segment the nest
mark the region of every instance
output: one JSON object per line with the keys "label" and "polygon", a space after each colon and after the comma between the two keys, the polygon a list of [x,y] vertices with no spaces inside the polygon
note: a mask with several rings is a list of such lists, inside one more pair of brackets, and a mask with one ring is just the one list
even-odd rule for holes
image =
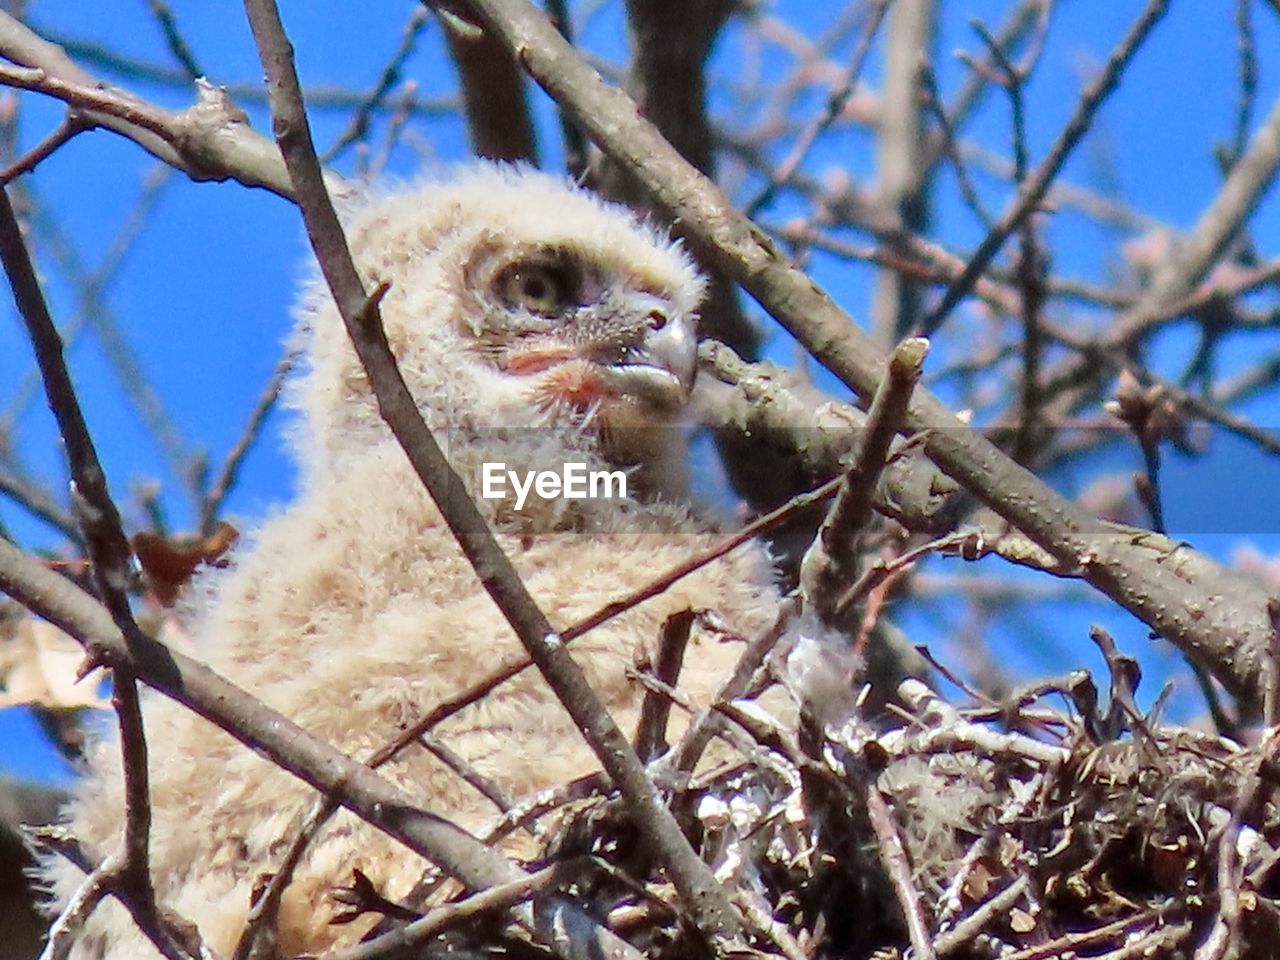
{"label": "nest", "polygon": [[[1255,747],[1137,716],[1121,682],[1108,715],[1098,715],[1090,678],[1079,672],[1062,682],[1039,685],[1010,705],[957,709],[919,680],[903,681],[892,709],[873,720],[856,708],[836,721],[778,724],[749,700],[719,705],[702,726],[732,743],[737,759],[692,777],[671,760],[689,740],[649,765],[655,781],[746,920],[747,933],[728,952],[732,956],[1005,958],[1272,957],[1280,939],[1275,872],[1280,826],[1271,734]],[[561,819],[529,866],[554,878],[537,895],[567,898],[651,957],[691,957],[708,953],[661,867],[650,858],[619,800],[580,783],[511,812],[495,837],[557,809]],[[508,915],[493,913],[491,923],[470,923],[451,934],[450,949],[546,956]],[[428,894],[438,905],[451,898],[443,879]],[[1048,693],[1065,694],[1066,706],[1053,706]]]}

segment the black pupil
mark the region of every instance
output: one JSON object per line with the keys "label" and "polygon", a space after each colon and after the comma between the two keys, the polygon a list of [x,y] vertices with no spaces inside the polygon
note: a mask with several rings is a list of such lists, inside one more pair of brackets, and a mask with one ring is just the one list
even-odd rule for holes
{"label": "black pupil", "polygon": [[545,276],[536,275],[525,275],[524,282],[524,293],[530,300],[542,302],[550,298],[550,284]]}

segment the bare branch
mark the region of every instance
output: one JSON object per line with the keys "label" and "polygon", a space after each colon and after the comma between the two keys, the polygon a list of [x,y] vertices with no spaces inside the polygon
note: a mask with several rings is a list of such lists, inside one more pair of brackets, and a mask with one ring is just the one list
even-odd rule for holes
{"label": "bare branch", "polygon": [[21,65],[0,67],[0,83],[44,93],[81,110],[84,121],[114,131],[134,141],[156,157],[198,181],[234,178],[247,186],[262,187],[287,198],[290,190],[286,172],[272,143],[254,132],[217,95],[203,95],[197,105],[179,113],[163,110],[126,93],[110,90],[72,62],[60,48],[45,41],[7,13],[0,13],[0,55]]}
{"label": "bare branch", "polygon": [[234,487],[245,459],[259,437],[267,417],[275,407],[285,380],[297,360],[297,352],[290,352],[278,363],[248,419],[237,443],[227,455],[222,468],[205,496],[201,505],[198,529],[206,535],[211,534],[218,518],[223,501]]}
{"label": "bare branch", "polygon": [[[128,601],[132,554],[62,357],[62,344],[51,318],[6,192],[0,189],[0,257],[37,357],[49,402],[65,447],[72,479],[72,502],[92,563],[94,581],[116,627],[128,645],[135,646],[142,638]],[[109,857],[86,881],[81,898],[69,905],[57,938],[50,937],[49,953],[56,956],[69,946],[70,939],[104,894],[113,893],[125,904],[143,932],[168,960],[180,960],[188,955],[159,913],[149,871],[149,836],[151,819],[146,746],[134,675],[118,662],[104,661],[113,667],[113,702],[120,724],[126,801],[124,832],[120,850]]]}
{"label": "bare branch", "polygon": [[1150,0],[1120,45],[1112,52],[1102,73],[1083,93],[1075,111],[1044,159],[1019,191],[1017,197],[972,255],[963,273],[948,289],[941,300],[920,323],[919,330],[925,337],[934,333],[950,312],[968,292],[973,284],[1017,227],[1038,208],[1069,155],[1088,131],[1098,109],[1116,88],[1125,69],[1157,23],[1167,12],[1169,0]]}
{"label": "bare branch", "polygon": [[418,7],[411,14],[403,30],[400,44],[384,66],[377,82],[353,115],[347,127],[322,157],[322,163],[330,163],[352,145],[367,135],[372,118],[382,107],[391,91],[400,81],[405,61],[416,49],[419,37],[428,22],[427,12]]}
{"label": "bare branch", "polygon": [[839,597],[845,587],[857,574],[857,539],[872,517],[875,490],[889,458],[891,444],[905,417],[912,393],[919,379],[928,348],[928,340],[908,339],[896,348],[888,363],[885,376],[872,401],[854,462],[843,478],[837,496],[801,564],[801,589],[807,605],[814,610],[822,622],[838,627]]}

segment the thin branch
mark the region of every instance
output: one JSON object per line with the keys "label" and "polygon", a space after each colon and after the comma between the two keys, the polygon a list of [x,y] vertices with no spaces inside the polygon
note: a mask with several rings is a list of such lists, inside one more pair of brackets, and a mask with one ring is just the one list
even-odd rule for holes
{"label": "thin branch", "polygon": [[1235,129],[1229,150],[1227,168],[1232,168],[1245,151],[1257,96],[1258,81],[1257,42],[1252,19],[1252,0],[1237,0],[1235,18],[1239,62],[1238,71],[1238,102]]}
{"label": "thin branch", "polygon": [[272,143],[241,122],[242,117],[226,107],[224,94],[208,85],[197,88],[199,96],[196,106],[174,114],[124,92],[105,88],[95,77],[72,62],[63,50],[40,37],[11,15],[0,11],[0,55],[20,66],[0,65],[0,83],[46,94],[84,111],[84,120],[129,138],[160,159],[198,181],[231,177],[248,186],[263,187],[288,199],[290,189],[287,174]]}
{"label": "thin branch", "polygon": [[82,535],[74,517],[51,498],[45,490],[21,477],[4,471],[0,471],[0,492],[32,514],[59,531],[74,543],[83,544]]}
{"label": "thin branch", "polygon": [[877,851],[903,913],[914,954],[920,960],[935,960],[935,954],[924,915],[919,892],[912,881],[911,866],[891,810],[877,786],[871,781],[866,784],[864,793],[868,817],[877,839]]}
{"label": "thin branch", "polygon": [[207,536],[212,533],[225,498],[235,486],[245,459],[259,437],[268,416],[275,407],[285,380],[298,358],[298,352],[290,352],[280,360],[263,390],[236,444],[228,454],[222,468],[205,496],[201,505],[198,529]]}
{"label": "thin branch", "polygon": [[426,9],[414,8],[402,32],[400,43],[383,68],[376,84],[354,112],[346,128],[321,158],[322,163],[329,164],[350,146],[366,136],[373,116],[381,110],[390,92],[400,81],[406,60],[412,55],[417,48],[419,37],[429,20]]}
{"label": "thin branch", "polygon": [[[656,656],[648,666],[654,679],[673,689],[677,684],[689,638],[697,616],[691,609],[674,613],[663,623]],[[666,731],[670,709],[670,700],[649,690],[642,700],[635,736],[635,750],[642,761],[647,763],[666,748]]]}
{"label": "thin branch", "polygon": [[1280,99],[1276,100],[1270,113],[1189,235],[1178,245],[1174,254],[1160,269],[1143,299],[1114,323],[1107,333],[1104,342],[1108,347],[1130,348],[1157,317],[1164,315],[1192,294],[1258,204],[1280,169]]}
{"label": "thin branch", "polygon": [[[49,313],[7,192],[0,190],[0,258],[38,360],[49,404],[58,425],[72,478],[72,502],[91,560],[95,585],[126,645],[138,645],[141,634],[132,614],[127,594],[131,581],[131,552],[62,356],[62,343]],[[127,907],[142,931],[168,960],[178,960],[188,955],[159,913],[149,871],[149,837],[151,818],[145,740],[134,675],[118,662],[102,661],[113,667],[113,702],[120,725],[125,791],[125,823],[121,846],[85,881],[86,896],[77,904],[69,905],[69,915],[83,921],[104,893],[114,893]],[[76,924],[61,926],[62,937],[50,941],[49,950],[52,955],[68,944]]]}
{"label": "thin branch", "polygon": [[[1020,293],[1019,304],[1023,328],[1022,349],[1023,357],[1018,431],[1013,444],[1013,456],[1021,462],[1029,461],[1035,448],[1035,433],[1039,422],[1041,361],[1044,337],[1040,316],[1047,294],[1043,256],[1037,233],[1035,215],[1029,215],[1018,225],[1019,243],[1014,270]],[[992,60],[1001,74],[999,82],[1008,95],[1012,122],[1012,150],[1014,158],[1014,182],[1019,191],[1024,189],[1028,175],[1029,154],[1025,119],[1025,88],[1030,75],[1030,66],[1037,61],[1040,44],[1036,44],[1026,58],[1028,66],[1024,67],[1015,64],[981,22],[974,22],[974,28],[987,46]]]}
{"label": "thin branch", "polygon": [[[557,117],[561,131],[566,171],[575,178],[583,176],[587,172],[589,160],[589,143],[583,131],[575,122],[570,114],[557,105]],[[573,26],[566,0],[547,0],[545,6],[549,20],[568,44],[574,44]]]}
{"label": "thin branch", "polygon": [[470,24],[460,25],[457,17],[445,15],[437,9],[451,56],[457,69],[471,152],[477,156],[498,160],[537,163],[537,138],[528,100],[526,78],[506,49],[492,38]]}
{"label": "thin branch", "polygon": [[551,865],[528,875],[474,894],[458,903],[445,905],[432,910],[429,915],[402,928],[376,937],[364,943],[328,954],[325,960],[381,960],[403,956],[407,949],[425,944],[448,930],[475,923],[485,916],[499,913],[568,879],[580,879],[581,866],[571,861]]}
{"label": "thin branch", "polygon": [[[165,403],[148,378],[140,372],[137,353],[106,306],[106,289],[119,273],[127,254],[134,250],[137,237],[148,224],[166,186],[172,182],[170,167],[157,163],[149,171],[127,218],[112,238],[110,246],[97,267],[90,270],[75,247],[74,238],[70,237],[47,205],[37,205],[33,217],[37,235],[46,245],[54,262],[76,289],[76,313],[67,326],[73,331],[81,322],[95,334],[127,401],[150,434],[176,477],[192,474],[191,464],[202,464],[200,455],[191,450],[179,426],[166,409]],[[17,410],[22,399],[19,395],[9,407]]]}
{"label": "thin branch", "polygon": [[178,28],[176,19],[170,7],[162,0],[147,0],[147,5],[163,34],[167,47],[190,81],[207,75],[199,65],[193,52]]}
{"label": "thin branch", "polygon": [[[949,109],[944,111],[948,118],[948,126],[957,134],[969,118],[973,115],[983,96],[989,91],[990,59],[978,66],[970,75]],[[1023,42],[1027,34],[1041,22],[1045,14],[1046,0],[1024,0],[1012,11],[995,35],[996,42],[1001,50],[1010,51]],[[927,161],[929,168],[936,166],[942,156],[944,145],[936,140],[931,146]]]}
{"label": "thin branch", "polygon": [[800,574],[801,589],[806,603],[824,623],[837,627],[838,599],[845,585],[857,576],[857,538],[872,518],[875,489],[889,459],[892,441],[902,426],[913,390],[918,383],[929,342],[922,339],[907,339],[896,348],[887,365],[885,376],[872,401],[853,465],[842,479],[837,496],[801,563]]}
{"label": "thin branch", "polygon": [[[33,201],[31,187],[27,185],[26,195],[38,235],[45,236],[60,266],[80,291],[80,309],[59,329],[66,348],[70,348],[89,321],[86,311],[92,309],[105,311],[102,298],[108,285],[118,272],[138,233],[146,223],[170,172],[167,166],[157,163],[148,174],[137,201],[131,206],[129,216],[116,233],[98,266],[91,271],[81,264],[43,206]],[[77,544],[83,543],[75,525],[63,526],[58,519],[59,507],[53,500],[24,479],[15,463],[12,476],[0,473],[0,491],[7,492],[34,513],[57,526]],[[26,372],[0,415],[0,436],[9,433],[42,387],[38,369]],[[109,316],[98,317],[99,325],[110,326]],[[142,398],[129,391],[128,398],[139,402]],[[164,434],[156,438],[163,443]],[[182,465],[174,459],[175,468]]]}
{"label": "thin branch", "polygon": [[77,111],[70,109],[59,126],[38,144],[0,173],[0,187],[6,186],[20,176],[30,172],[60,148],[80,134],[92,129],[92,124],[86,123]]}
{"label": "thin branch", "polygon": [[[882,219],[892,228],[880,238],[890,249],[902,246],[901,234],[919,234],[927,225],[932,167],[927,158],[920,64],[931,60],[937,31],[938,0],[897,0],[890,13],[884,53],[884,76],[881,94],[879,132],[875,157],[877,181],[875,200]],[[876,274],[870,309],[870,322],[874,338],[887,352],[916,326],[921,312],[921,286],[905,274],[886,271]]]}
{"label": "thin branch", "polygon": [[1112,52],[1102,73],[1083,93],[1075,110],[1047,155],[1027,181],[1007,210],[971,256],[963,273],[948,289],[941,300],[920,323],[919,332],[926,337],[934,333],[994,258],[1009,237],[1025,219],[1038,208],[1068,157],[1087,132],[1098,109],[1118,86],[1121,76],[1153,28],[1167,12],[1169,0],[1149,0],[1142,12],[1118,47]]}
{"label": "thin branch", "polygon": [[[42,27],[43,35],[50,43],[60,46],[66,54],[85,64],[93,64],[122,79],[184,89],[190,87],[190,78],[185,71],[130,57],[113,48],[56,32]],[[367,93],[341,86],[318,84],[305,89],[306,101],[312,110],[348,113],[359,108],[367,99]],[[400,107],[415,117],[441,117],[457,115],[458,105],[453,97],[424,99],[412,98]],[[229,81],[220,85],[230,98],[239,103],[266,104],[266,95],[260,81],[246,82]]]}
{"label": "thin branch", "polygon": [[942,154],[947,157],[956,176],[958,189],[965,203],[987,230],[992,228],[994,221],[978,196],[967,166],[960,155],[955,130],[943,107],[934,72],[929,63],[920,63],[920,83],[925,105],[933,117],[938,127],[939,148]]}
{"label": "thin branch", "polygon": [[756,197],[745,205],[744,211],[747,216],[753,217],[773,200],[780,189],[785,188],[816,142],[841,115],[856,89],[871,46],[891,0],[873,0],[847,68],[840,82],[830,93],[823,111],[813,118],[794,144],[789,154],[770,176],[768,185]]}

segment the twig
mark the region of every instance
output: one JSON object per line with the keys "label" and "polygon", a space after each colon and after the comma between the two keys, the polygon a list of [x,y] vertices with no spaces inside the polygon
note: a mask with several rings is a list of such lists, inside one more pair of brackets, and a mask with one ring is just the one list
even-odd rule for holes
{"label": "twig", "polygon": [[[579,178],[587,172],[590,157],[588,140],[583,131],[575,122],[573,117],[557,103],[557,116],[561,132],[564,155],[565,168],[571,177]],[[574,41],[572,20],[565,0],[547,0],[545,7],[552,24],[568,44],[572,45]]]}
{"label": "twig", "polygon": [[891,578],[908,569],[924,557],[934,553],[941,553],[960,546],[972,535],[967,531],[960,531],[921,544],[887,561],[879,561],[867,569],[838,599],[835,605],[836,617],[842,617],[852,605],[860,602],[875,589]]}
{"label": "twig", "polygon": [[941,300],[920,323],[919,330],[923,336],[931,336],[970,289],[1015,229],[1038,208],[1069,155],[1087,132],[1097,110],[1118,85],[1121,76],[1154,26],[1167,12],[1169,0],[1149,0],[1127,35],[1111,54],[1102,73],[1082,94],[1076,109],[1045,158],[1029,177],[1013,202],[971,256],[962,274],[948,289]]}
{"label": "twig", "polygon": [[[724,724],[717,724],[714,734],[730,745],[757,767],[777,770],[779,765],[757,746],[756,740],[743,734],[744,727],[739,721],[741,714],[729,708],[725,710],[726,702],[718,702],[711,708],[728,721]],[[695,718],[700,714],[700,706],[691,696],[653,674],[642,671],[628,671],[628,675],[645,688],[646,696],[662,702],[668,707],[676,704],[688,717]]]}
{"label": "twig", "polygon": [[[62,345],[42,293],[6,191],[0,190],[0,257],[37,358],[47,396],[66,450],[72,481],[72,503],[91,560],[95,585],[127,647],[143,642],[126,595],[131,582],[131,552],[62,356]],[[145,739],[133,672],[120,662],[93,653],[83,672],[103,663],[113,668],[113,701],[120,727],[125,790],[125,820],[121,845],[86,881],[81,893],[64,913],[69,921],[59,927],[60,937],[49,940],[48,953],[54,957],[69,946],[70,938],[106,892],[113,894],[125,905],[141,930],[168,960],[190,956],[159,913],[151,881],[148,852],[151,817]]]}
{"label": "twig", "polygon": [[231,955],[231,960],[244,960],[275,956],[275,924],[281,898],[291,882],[304,853],[329,818],[341,805],[328,796],[318,799],[290,844],[264,889],[259,892],[247,916]]}
{"label": "twig", "polygon": [[1257,96],[1258,80],[1257,43],[1252,20],[1252,3],[1248,0],[1237,0],[1235,18],[1239,62],[1238,71],[1238,84],[1239,90],[1235,132],[1229,149],[1227,169],[1232,168],[1245,151]]}
{"label": "twig", "polygon": [[[1035,215],[1027,215],[1018,227],[1019,245],[1014,270],[1020,292],[1020,311],[1023,324],[1021,402],[1018,431],[1013,446],[1014,458],[1026,463],[1034,451],[1034,439],[1040,404],[1040,368],[1044,337],[1039,318],[1046,296],[1043,257],[1037,235]],[[1028,174],[1028,152],[1025,115],[1025,86],[1041,45],[1036,44],[1028,54],[1026,67],[1015,65],[983,25],[979,21],[973,26],[988,47],[992,60],[1003,74],[1001,84],[1007,92],[1011,108],[1015,186],[1019,192],[1025,187]]]}
{"label": "twig", "polygon": [[1276,456],[1280,456],[1280,438],[1242,416],[1173,384],[1147,373],[1147,379],[1159,386],[1187,412],[1201,419],[1219,426],[1254,444],[1267,453]]}
{"label": "twig", "polygon": [[[104,316],[110,317],[104,299],[107,288],[117,276],[142,229],[147,225],[165,187],[170,181],[171,168],[157,162],[148,172],[125,220],[112,237],[108,248],[95,268],[90,269],[77,254],[73,245],[49,210],[49,204],[37,202],[33,183],[24,183],[24,194],[37,235],[47,246],[59,269],[77,290],[77,311],[62,326],[59,332],[69,348],[91,321],[90,313],[99,314],[99,326],[113,326]],[[12,424],[22,413],[41,387],[38,369],[26,374],[13,393],[0,419],[0,424]],[[126,359],[132,356],[126,346],[122,354]],[[117,374],[123,376],[125,371],[118,366]],[[130,394],[130,401],[141,399]],[[140,410],[143,420],[147,414]]]}
{"label": "twig", "polygon": [[937,958],[945,957],[970,944],[977,935],[982,933],[994,919],[1007,913],[1027,893],[1030,882],[1026,874],[1022,874],[1002,890],[991,896],[957,923],[954,928],[938,936],[933,944]]}
{"label": "twig", "polygon": [[450,904],[435,908],[426,916],[400,929],[378,936],[367,942],[328,954],[325,960],[377,960],[402,956],[405,950],[423,944],[445,932],[465,924],[474,924],[487,915],[496,914],[569,878],[580,878],[581,864],[568,861],[549,866],[523,877],[476,893],[457,904]]}
{"label": "twig", "polygon": [[921,960],[935,960],[935,954],[918,892],[912,880],[910,864],[891,811],[878,787],[871,781],[866,784],[864,792],[868,818],[878,842],[877,849],[883,866],[902,910],[915,956]]}
{"label": "twig", "polygon": [[856,538],[871,519],[874,502],[873,493],[889,457],[891,442],[902,427],[913,390],[918,382],[928,349],[928,340],[908,339],[899,344],[888,361],[884,378],[872,401],[854,463],[843,479],[836,499],[802,561],[800,575],[802,595],[822,622],[835,626],[841,586],[856,574],[857,559]]}
{"label": "twig", "polygon": [[1268,727],[1274,727],[1280,723],[1280,600],[1273,597],[1267,602],[1267,613],[1272,625],[1272,639],[1269,645],[1269,657],[1264,690],[1263,723]]}
{"label": "twig", "polygon": [[967,166],[959,153],[955,131],[943,107],[934,72],[930,64],[922,62],[919,68],[919,79],[926,106],[937,124],[940,150],[948,159],[956,176],[957,184],[962,199],[986,229],[990,230],[993,225],[993,219],[978,196]]}
{"label": "twig", "polygon": [[482,774],[462,756],[445,742],[426,731],[419,738],[419,742],[447,767],[488,800],[503,814],[509,812],[512,806],[512,801],[496,782]]}
{"label": "twig", "polygon": [[411,115],[411,107],[417,88],[417,81],[409,80],[404,85],[395,109],[388,120],[379,150],[369,157],[366,163],[366,174],[372,178],[380,176],[390,162],[392,152],[399,143]]}
{"label": "twig", "polygon": [[171,183],[171,169],[162,164],[155,164],[150,170],[126,219],[112,238],[111,245],[96,268],[90,270],[76,250],[74,241],[44,205],[37,208],[36,229],[58,267],[75,286],[77,313],[71,324],[81,321],[95,334],[128,402],[156,442],[175,476],[192,475],[191,465],[204,462],[199,454],[192,451],[178,424],[165,408],[164,402],[147,377],[140,372],[137,354],[106,306],[105,289],[117,276],[138,235],[149,222],[166,186]]}
{"label": "twig", "polygon": [[1187,308],[1180,303],[1191,295],[1255,208],[1280,169],[1280,102],[1278,98],[1260,129],[1256,132],[1247,149],[1234,166],[1220,190],[1201,216],[1192,232],[1178,245],[1174,254],[1158,271],[1149,289],[1140,301],[1109,328],[1104,338],[1105,346],[1130,349],[1158,317],[1170,315],[1171,311],[1181,312]]}
{"label": "twig", "polygon": [[415,51],[419,37],[429,20],[426,9],[419,7],[413,10],[402,32],[400,43],[382,69],[378,81],[354,112],[346,128],[320,158],[322,163],[331,163],[349,147],[367,134],[372,117],[381,109],[389,93],[400,80],[405,62]]}
{"label": "twig", "polygon": [[206,75],[205,71],[200,67],[189,45],[181,34],[171,8],[162,0],[147,0],[148,6],[154,18],[161,29],[167,45],[172,55],[191,81]]}
{"label": "twig", "polygon": [[[1151,909],[1107,923],[1089,930],[1067,933],[1032,947],[1003,955],[1002,960],[1053,960],[1091,947],[1101,941],[1114,937],[1123,937],[1122,942],[1139,949],[1132,952],[1125,951],[1123,955],[1137,957],[1159,955],[1155,953],[1166,939],[1180,939],[1191,932],[1193,926],[1191,920],[1169,927],[1158,926],[1147,932],[1149,936],[1140,935],[1138,928],[1143,923],[1162,923],[1167,911]],[[1105,960],[1121,960],[1121,955],[1107,954]]]}
{"label": "twig", "polygon": [[823,111],[811,120],[783,161],[770,176],[768,185],[752,200],[745,205],[744,212],[746,216],[753,217],[773,200],[777,193],[788,184],[814,144],[842,114],[850,98],[856,90],[862,70],[876,33],[892,0],[873,0],[847,68],[839,84],[830,92]]}
{"label": "twig", "polygon": [[[936,22],[940,5],[934,0],[897,0],[890,12],[883,53],[884,61],[876,151],[877,187],[874,200],[879,216],[890,228],[888,235],[880,234],[880,240],[892,250],[902,247],[904,235],[920,233],[927,226],[933,165],[928,162],[926,127],[919,64],[932,57],[937,35]],[[920,285],[903,273],[881,272],[876,277],[870,305],[870,323],[875,341],[886,351],[907,335],[918,323],[922,302]]]}
{"label": "twig", "polygon": [[0,172],[0,187],[6,186],[21,175],[31,172],[42,162],[75,137],[91,129],[93,125],[85,122],[77,110],[69,110],[60,125],[36,146],[6,168]]}
{"label": "twig", "polygon": [[248,419],[236,444],[228,454],[217,477],[203,499],[198,527],[206,536],[212,533],[225,498],[235,485],[245,458],[259,437],[267,417],[276,405],[284,382],[298,357],[298,352],[291,351],[279,361]]}
{"label": "twig", "polygon": [[[157,85],[188,89],[191,79],[184,70],[130,57],[113,48],[80,38],[64,35],[52,29],[44,29],[43,34],[47,41],[60,47],[78,62],[97,65],[116,77]],[[305,89],[305,99],[312,111],[333,111],[348,114],[366,100],[366,93],[338,85],[316,84]],[[413,117],[439,117],[458,114],[458,103],[451,97],[411,99],[406,108]],[[220,84],[230,98],[239,103],[266,104],[266,94],[260,82],[230,82]]]}
{"label": "twig", "polygon": [[715,545],[681,563],[627,595],[611,601],[561,632],[561,637],[568,642],[646,600],[663,592],[681,579],[781,524],[799,512],[834,495],[839,488],[843,478],[837,477],[810,491],[796,495],[781,506],[757,519]]}
{"label": "twig", "polygon": [[[657,654],[650,668],[654,677],[668,687],[676,687],[689,638],[697,616],[691,609],[677,612],[668,617],[661,630]],[[636,754],[646,763],[666,747],[665,734],[670,711],[670,700],[649,690],[642,700],[635,736]]]}
{"label": "twig", "polygon": [[1194,953],[1194,960],[1220,960],[1230,952],[1232,956],[1240,955],[1242,943],[1241,914],[1241,886],[1243,871],[1240,856],[1239,845],[1242,826],[1258,802],[1258,793],[1262,783],[1258,765],[1267,760],[1260,756],[1243,776],[1228,820],[1217,839],[1217,874],[1218,916],[1210,934]]}
{"label": "twig", "polygon": [[287,173],[273,144],[243,123],[231,112],[219,109],[206,96],[195,107],[174,114],[126,93],[105,89],[94,77],[71,61],[63,50],[41,38],[10,14],[0,12],[0,55],[21,66],[0,65],[0,83],[47,94],[84,111],[83,120],[129,138],[161,160],[198,181],[231,177],[248,186],[263,187],[288,199],[290,189]]}
{"label": "twig", "polygon": [[59,505],[39,486],[21,477],[4,471],[0,471],[0,492],[35,516],[59,531],[74,543],[83,545],[82,535],[74,517]]}
{"label": "twig", "polygon": [[[1044,18],[1045,0],[1024,0],[1012,11],[995,35],[997,45],[1002,50],[1011,50],[1022,42],[1026,35]],[[957,133],[972,114],[989,88],[990,69],[984,62],[971,74],[949,110],[945,111],[948,116],[948,126]],[[926,160],[928,168],[936,166],[942,156],[944,145],[936,140],[931,145]]]}
{"label": "twig", "polygon": [[471,151],[476,156],[511,162],[537,162],[537,139],[527,95],[527,84],[523,73],[503,46],[447,5],[437,3],[432,5],[439,17],[458,76]]}
{"label": "twig", "polygon": [[689,725],[679,743],[656,764],[655,778],[660,782],[671,783],[679,780],[679,775],[691,772],[722,722],[717,709],[746,693],[753,678],[790,624],[798,609],[798,603],[792,599],[783,603],[772,625],[749,643],[731,673],[716,691],[711,707],[700,712]]}

